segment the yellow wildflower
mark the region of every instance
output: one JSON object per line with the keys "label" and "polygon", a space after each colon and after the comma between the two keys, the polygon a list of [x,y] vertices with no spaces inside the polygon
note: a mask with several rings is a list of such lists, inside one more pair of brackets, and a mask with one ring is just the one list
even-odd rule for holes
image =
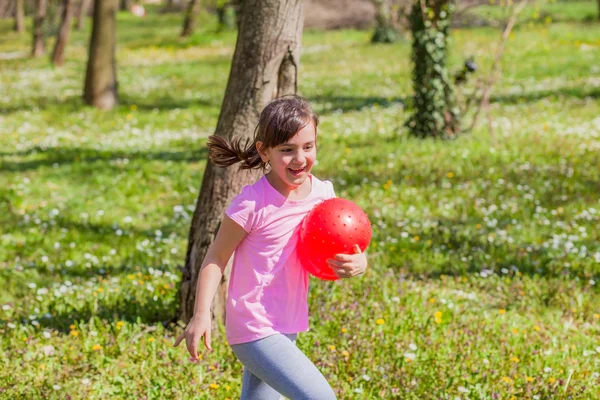
{"label": "yellow wildflower", "polygon": [[448,178],[452,178],[454,177],[454,173],[452,172],[448,172],[447,175]]}
{"label": "yellow wildflower", "polygon": [[534,381],[534,378],[527,376],[526,379],[527,382],[531,382]]}
{"label": "yellow wildflower", "polygon": [[504,309],[500,309],[499,308],[498,313],[502,315],[506,313],[506,310]]}
{"label": "yellow wildflower", "polygon": [[513,380],[509,377],[504,376],[504,377],[501,378],[503,382],[508,383],[509,383],[509,384],[513,382]]}
{"label": "yellow wildflower", "polygon": [[435,298],[431,298],[427,301],[432,304],[436,302],[436,299]]}
{"label": "yellow wildflower", "polygon": [[348,332],[347,331],[347,329],[345,328],[341,328],[341,332],[344,333]]}
{"label": "yellow wildflower", "polygon": [[596,319],[600,319],[600,314],[596,313],[594,315],[595,320]]}
{"label": "yellow wildflower", "polygon": [[79,332],[74,330],[73,329],[70,333],[70,335],[75,337],[79,335]]}
{"label": "yellow wildflower", "polygon": [[518,358],[514,356],[509,359],[513,362],[518,363],[520,361],[519,358]]}
{"label": "yellow wildflower", "polygon": [[376,322],[377,325],[383,325],[385,322],[385,320],[380,318],[381,319],[377,319]]}
{"label": "yellow wildflower", "polygon": [[76,328],[74,324],[72,324],[69,326],[70,330],[75,330],[75,328]]}
{"label": "yellow wildflower", "polygon": [[92,346],[92,350],[94,351],[98,351],[102,349],[102,346],[98,344],[96,344]]}
{"label": "yellow wildflower", "polygon": [[550,377],[549,379],[549,383],[554,383],[556,379],[554,377]]}
{"label": "yellow wildflower", "polygon": [[541,329],[538,325],[534,325],[534,327],[533,327],[535,331],[540,331]]}
{"label": "yellow wildflower", "polygon": [[208,386],[212,389],[218,389],[220,386],[219,385],[215,383],[212,383]]}
{"label": "yellow wildflower", "polygon": [[327,347],[331,350],[329,351],[335,351],[336,349],[335,345],[330,345]]}
{"label": "yellow wildflower", "polygon": [[152,337],[148,338],[147,341],[151,343],[155,341],[156,340]]}

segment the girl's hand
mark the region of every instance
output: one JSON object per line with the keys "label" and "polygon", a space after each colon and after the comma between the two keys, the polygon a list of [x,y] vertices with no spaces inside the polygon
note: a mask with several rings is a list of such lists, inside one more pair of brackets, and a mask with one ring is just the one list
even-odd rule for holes
{"label": "girl's hand", "polygon": [[178,336],[173,347],[177,347],[181,341],[185,339],[187,349],[191,356],[191,361],[199,361],[198,354],[198,346],[200,338],[204,337],[204,343],[207,349],[212,351],[211,342],[211,317],[209,313],[198,316],[194,316],[190,321],[182,334]]}
{"label": "girl's hand", "polygon": [[355,254],[348,255],[346,254],[339,254],[335,255],[335,259],[328,259],[327,262],[339,278],[348,278],[363,274],[366,270],[367,266],[367,261],[366,254],[362,252],[359,246],[355,244],[354,247]]}

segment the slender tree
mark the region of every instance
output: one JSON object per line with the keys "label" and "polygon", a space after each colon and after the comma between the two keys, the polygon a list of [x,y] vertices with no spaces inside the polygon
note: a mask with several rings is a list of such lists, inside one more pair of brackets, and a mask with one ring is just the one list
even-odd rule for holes
{"label": "slender tree", "polygon": [[35,7],[35,15],[33,23],[33,38],[32,57],[39,57],[43,56],[46,50],[45,39],[44,27],[44,23],[46,19],[47,8],[47,4],[46,0],[36,0]]}
{"label": "slender tree", "polygon": [[101,109],[111,109],[118,101],[115,54],[116,38],[116,15],[119,5],[118,0],[95,0],[94,7],[92,33],[90,42],[84,93],[84,100],[87,104],[96,106]]}
{"label": "slender tree", "polygon": [[[227,138],[235,136],[244,139],[251,139],[261,111],[267,103],[277,96],[295,93],[297,88],[300,43],[303,24],[303,0],[244,0],[241,10],[240,27],[228,82],[215,134]],[[213,240],[228,203],[241,188],[256,179],[256,173],[241,172],[234,166],[225,169],[215,167],[209,162],[205,171],[190,230],[185,265],[182,269],[183,275],[179,293],[180,299],[178,319],[187,323],[193,315],[196,288],[200,267],[210,244]],[[230,271],[228,265],[213,305],[213,320],[221,320],[224,315],[225,300]]]}
{"label": "slender tree", "polygon": [[454,0],[415,0],[410,16],[411,27],[413,38],[412,49],[414,98],[413,99],[414,113],[407,123],[412,134],[419,137],[429,137],[452,138],[460,132],[459,110],[455,103],[453,88],[453,83],[447,68],[447,46]]}
{"label": "slender tree", "polygon": [[196,22],[196,18],[200,8],[200,0],[190,0],[187,7],[185,14],[182,32],[180,36],[182,37],[187,37],[191,35],[195,29]]}
{"label": "slender tree", "polygon": [[82,30],[83,28],[84,22],[90,6],[91,0],[81,0],[80,6],[77,14],[76,21],[76,29],[78,30]]}
{"label": "slender tree", "polygon": [[122,11],[126,11],[130,9],[131,5],[131,1],[129,0],[120,0],[120,10]]}
{"label": "slender tree", "polygon": [[392,9],[392,5],[390,0],[373,0],[376,7],[375,30],[371,40],[374,43],[392,43],[396,41],[398,37],[398,34],[395,28],[392,20],[393,16]]}
{"label": "slender tree", "polygon": [[24,0],[16,0],[14,16],[14,30],[17,32],[23,32],[24,30]]}
{"label": "slender tree", "polygon": [[56,65],[60,66],[63,65],[64,57],[64,51],[66,46],[68,42],[73,14],[73,0],[63,0],[63,4],[61,20],[61,24],[58,32],[57,37],[54,48],[52,58],[52,62]]}

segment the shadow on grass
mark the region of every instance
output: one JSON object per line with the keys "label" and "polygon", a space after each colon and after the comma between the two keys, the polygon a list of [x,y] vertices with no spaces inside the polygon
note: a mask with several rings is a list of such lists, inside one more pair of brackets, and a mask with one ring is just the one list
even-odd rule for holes
{"label": "shadow on grass", "polygon": [[61,302],[51,304],[48,310],[51,318],[39,318],[40,327],[56,329],[65,333],[70,331],[69,325],[79,321],[86,322],[95,317],[107,322],[126,321],[132,323],[139,322],[150,325],[160,323],[166,326],[174,320],[177,310],[177,291],[171,291],[167,294],[163,295],[155,302],[151,296],[146,297],[132,294],[117,298],[114,302],[104,303],[99,300],[95,302],[88,302],[81,308],[69,307]]}
{"label": "shadow on grass", "polygon": [[[207,156],[207,150],[206,146],[199,146],[198,150],[178,151],[141,151],[137,152],[127,151],[116,151],[100,150],[81,148],[59,148],[43,149],[39,147],[35,147],[24,151],[16,152],[0,152],[0,157],[20,157],[32,155],[41,155],[45,157],[36,160],[16,161],[0,161],[0,169],[7,172],[20,172],[38,169],[45,167],[51,167],[55,164],[61,165],[70,164],[78,164],[79,168],[84,170],[89,169],[88,172],[93,173],[98,167],[93,168],[89,165],[99,162],[107,162],[125,159],[132,161],[161,161],[184,162],[193,163],[206,160]],[[122,168],[116,165],[105,166],[110,167],[122,172]]]}
{"label": "shadow on grass", "polygon": [[593,99],[600,99],[600,88],[568,87],[563,87],[553,90],[545,90],[525,92],[521,94],[506,94],[492,95],[490,101],[493,103],[512,104],[516,104],[534,102],[546,98],[556,99],[563,97],[568,97],[582,99],[590,98]]}
{"label": "shadow on grass", "polygon": [[407,97],[386,97],[370,96],[364,97],[338,96],[332,95],[319,95],[310,97],[310,101],[315,103],[315,107],[321,115],[330,114],[339,110],[343,113],[362,110],[364,108],[371,107],[375,105],[379,107],[385,108],[399,104],[407,105]]}
{"label": "shadow on grass", "polygon": [[[119,103],[113,111],[128,110],[133,104],[141,111],[165,110],[212,107],[218,108],[217,100],[213,101],[202,99],[180,99],[169,94],[158,96],[134,96],[125,93],[120,94]],[[87,108],[94,109],[84,103],[81,96],[77,95],[61,99],[54,97],[35,97],[27,99],[27,103],[16,104],[8,106],[0,106],[0,114],[8,114],[26,111],[46,111],[55,109],[59,109],[63,113],[75,113]]]}
{"label": "shadow on grass", "polygon": [[[422,241],[415,242],[408,240],[399,245],[409,252],[389,251],[389,265],[397,265],[408,274],[424,279],[436,279],[442,276],[463,276],[467,274],[492,273],[502,276],[518,272],[525,275],[556,279],[567,278],[580,278],[584,284],[591,278],[600,277],[600,268],[591,259],[571,268],[566,268],[563,260],[558,259],[552,251],[536,242],[519,242],[509,243],[496,240],[489,242],[487,229],[480,232],[469,232],[469,228],[473,228],[478,221],[460,219],[440,218],[432,222],[438,223],[434,229],[422,233]],[[431,248],[442,249],[443,257],[438,259]],[[589,249],[595,245],[595,240],[592,238],[585,243]],[[546,234],[542,239],[550,239],[550,234]],[[510,221],[505,219],[504,226]],[[428,246],[424,241],[430,241]]]}

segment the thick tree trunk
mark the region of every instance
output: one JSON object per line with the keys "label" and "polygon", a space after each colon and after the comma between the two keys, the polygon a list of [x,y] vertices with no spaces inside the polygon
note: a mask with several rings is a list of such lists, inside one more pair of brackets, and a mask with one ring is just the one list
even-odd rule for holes
{"label": "thick tree trunk", "polygon": [[24,0],[16,0],[16,4],[15,13],[14,15],[15,19],[14,30],[17,32],[23,32],[24,30]]}
{"label": "thick tree trunk", "polygon": [[36,0],[35,15],[33,23],[33,40],[32,57],[41,57],[45,52],[45,38],[43,26],[46,18],[47,4],[46,0]]}
{"label": "thick tree trunk", "polygon": [[[297,85],[297,70],[299,63],[299,53],[303,21],[303,0],[244,0],[242,8],[240,27],[228,83],[215,133],[220,136],[230,138],[234,136],[251,139],[261,111],[278,94],[295,93]],[[180,290],[180,303],[178,319],[187,323],[193,315],[194,302],[199,270],[209,246],[213,240],[227,205],[243,186],[257,179],[257,173],[239,172],[235,165],[227,169],[218,168],[209,163],[206,168],[189,235],[188,247]],[[229,264],[213,303],[213,320],[223,320],[225,299],[229,277]]]}
{"label": "thick tree trunk", "polygon": [[199,11],[200,5],[200,0],[190,0],[190,1],[186,10],[185,15],[183,27],[181,37],[187,37],[191,35],[195,29],[196,17]]}
{"label": "thick tree trunk", "polygon": [[118,102],[115,57],[116,35],[116,13],[119,5],[118,0],[95,0],[94,9],[92,32],[90,43],[84,93],[84,100],[87,104],[96,106],[101,109],[110,109]]}
{"label": "thick tree trunk", "polygon": [[66,46],[68,42],[70,32],[73,13],[73,0],[63,0],[63,6],[60,29],[59,30],[52,57],[52,62],[56,65],[60,66],[63,65],[64,57],[64,51]]}
{"label": "thick tree trunk", "polygon": [[82,30],[83,28],[84,22],[87,15],[91,0],[82,0],[80,6],[76,19],[76,29],[78,30]]}

